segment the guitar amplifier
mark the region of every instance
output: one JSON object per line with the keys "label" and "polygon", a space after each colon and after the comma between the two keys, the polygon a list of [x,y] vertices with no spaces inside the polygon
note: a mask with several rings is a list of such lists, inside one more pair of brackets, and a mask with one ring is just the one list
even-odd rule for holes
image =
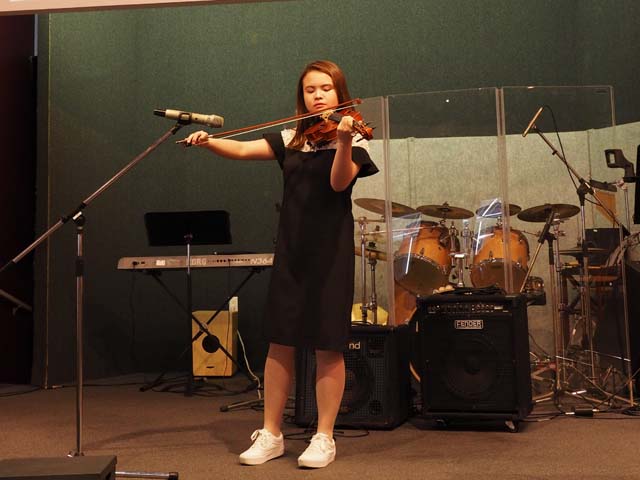
{"label": "guitar amplifier", "polygon": [[421,349],[420,370],[423,416],[444,420],[451,419],[472,419],[516,421],[525,418],[531,411],[533,406],[531,389],[526,301],[522,295],[475,295],[439,294],[418,300],[418,308],[413,317],[416,321]]}

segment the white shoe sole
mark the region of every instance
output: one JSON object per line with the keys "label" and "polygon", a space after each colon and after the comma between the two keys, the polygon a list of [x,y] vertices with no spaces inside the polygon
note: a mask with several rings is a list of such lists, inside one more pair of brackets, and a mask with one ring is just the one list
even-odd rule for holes
{"label": "white shoe sole", "polygon": [[298,461],[298,466],[304,468],[322,468],[327,466],[335,460],[335,453],[329,459],[325,461],[311,460],[307,459],[307,460],[299,458]]}
{"label": "white shoe sole", "polygon": [[243,458],[241,455],[239,458],[240,463],[244,465],[249,465],[251,466],[260,465],[276,458],[278,458],[284,455],[284,448],[283,451],[274,453],[271,456],[258,458]]}

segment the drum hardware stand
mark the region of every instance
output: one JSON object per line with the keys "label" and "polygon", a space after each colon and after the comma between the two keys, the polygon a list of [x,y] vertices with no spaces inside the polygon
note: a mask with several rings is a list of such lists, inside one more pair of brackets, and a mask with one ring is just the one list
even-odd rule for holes
{"label": "drum hardware stand", "polygon": [[[451,253],[450,254],[452,266],[455,269],[457,278],[456,287],[465,287],[464,278],[464,271],[466,267],[467,252],[463,249],[459,252],[458,232],[452,220],[451,226],[448,228],[449,233],[450,249]],[[468,227],[468,221],[467,223],[467,229]]]}
{"label": "drum hardware stand", "polygon": [[[375,272],[377,261],[375,257],[367,254],[366,243],[366,238],[369,232],[366,232],[367,224],[367,217],[359,217],[358,222],[360,230],[360,244],[361,264],[362,286],[362,299],[360,308],[361,312],[361,322],[367,325],[368,310],[372,310],[373,324],[377,326],[377,310],[378,310],[376,289],[375,276]],[[370,301],[367,303],[367,290],[366,283],[367,269],[366,267],[367,261],[364,256],[368,257],[368,262],[370,266],[371,282],[371,292]]]}
{"label": "drum hardware stand", "polygon": [[[585,197],[588,192],[596,201],[618,225],[621,231],[623,225],[614,213],[595,195],[591,184],[579,174],[576,170],[567,160],[562,153],[558,151],[534,122],[543,109],[540,108],[523,134],[524,137],[528,131],[534,131],[550,148],[552,152],[566,167],[574,177],[578,179],[579,185],[576,191],[578,195],[580,204],[580,228],[582,253],[580,298],[582,318],[586,325],[586,334],[589,347],[591,383],[595,383],[596,379],[595,364],[595,357],[591,316],[589,287],[591,283],[590,278],[588,252],[586,237]],[[626,348],[626,356],[630,357],[629,350],[628,315],[625,307],[625,327],[627,343]],[[632,380],[630,374],[628,380],[630,394],[629,403],[633,406]],[[626,290],[622,293],[626,296]]]}
{"label": "drum hardware stand", "polygon": [[[10,266],[17,263],[46,240],[56,231],[71,219],[76,225],[77,248],[75,273],[76,277],[76,428],[76,449],[69,452],[67,456],[72,457],[84,456],[82,445],[83,415],[83,323],[84,296],[84,269],[83,242],[85,218],[82,211],[93,201],[171,136],[175,134],[184,124],[188,124],[191,120],[178,122],[101,186],[69,213],[61,218],[30,245],[3,266],[0,270],[0,274]],[[179,473],[115,472],[119,476],[177,479]]]}
{"label": "drum hardware stand", "polygon": [[367,307],[372,311],[373,317],[373,324],[377,325],[378,321],[377,316],[378,302],[377,304],[376,282],[375,275],[377,260],[373,256],[369,256],[368,262],[370,266],[371,282],[371,290],[370,301]]}
{"label": "drum hardware stand", "polygon": [[464,280],[464,272],[467,272],[469,268],[469,264],[468,260],[471,254],[470,254],[472,246],[472,234],[469,225],[469,219],[462,219],[463,227],[461,235],[462,239],[461,246],[461,254],[457,255],[456,257],[462,266],[461,274],[460,274],[459,278],[458,287],[465,287]]}

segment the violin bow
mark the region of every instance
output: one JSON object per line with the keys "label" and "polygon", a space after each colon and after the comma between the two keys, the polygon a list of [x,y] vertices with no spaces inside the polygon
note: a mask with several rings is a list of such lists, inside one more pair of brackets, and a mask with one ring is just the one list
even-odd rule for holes
{"label": "violin bow", "polygon": [[[359,97],[340,104],[334,107],[328,108],[316,113],[307,113],[264,123],[241,128],[224,132],[208,135],[208,138],[216,138],[225,139],[234,137],[243,134],[263,130],[272,127],[286,124],[295,121],[321,116],[327,112],[333,112],[349,108],[354,105],[358,105],[362,103],[362,101]],[[186,138],[175,142],[177,144],[183,144],[186,146],[190,146],[186,142]]]}

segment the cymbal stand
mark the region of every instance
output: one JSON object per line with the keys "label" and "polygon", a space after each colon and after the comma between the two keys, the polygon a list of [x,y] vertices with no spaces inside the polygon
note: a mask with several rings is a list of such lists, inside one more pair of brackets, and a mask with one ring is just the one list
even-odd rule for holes
{"label": "cymbal stand", "polygon": [[371,255],[368,260],[370,266],[371,282],[371,287],[370,300],[366,307],[372,311],[373,319],[373,324],[377,325],[378,321],[377,316],[378,305],[377,301],[376,284],[375,274],[377,261],[375,257]]}
{"label": "cymbal stand", "polygon": [[371,299],[371,303],[367,303],[367,284],[366,280],[367,274],[367,262],[366,258],[367,254],[366,246],[367,228],[367,217],[359,217],[357,221],[360,229],[360,244],[361,266],[362,288],[361,307],[361,321],[364,325],[368,323],[368,310],[372,308],[373,323],[377,325],[377,300],[375,290],[375,271],[376,259],[372,257],[369,258],[369,262],[371,266],[372,290]]}
{"label": "cymbal stand", "polygon": [[593,339],[593,327],[591,315],[590,278],[588,248],[586,240],[585,196],[589,191],[590,187],[587,186],[586,182],[580,182],[577,192],[579,197],[580,207],[580,236],[581,234],[580,242],[582,250],[582,259],[581,284],[579,289],[581,302],[581,317],[585,325],[586,338],[589,348],[591,379],[594,382],[596,377],[595,368],[595,359]]}
{"label": "cymbal stand", "polygon": [[[576,191],[580,202],[580,229],[582,254],[581,269],[581,284],[579,288],[582,320],[585,324],[586,339],[589,347],[591,378],[586,379],[592,384],[596,386],[595,357],[590,302],[591,301],[589,288],[591,283],[589,268],[588,249],[586,239],[586,228],[585,199],[587,192],[622,230],[623,224],[618,218],[616,214],[595,195],[592,185],[583,177],[577,171],[567,160],[562,153],[558,151],[534,122],[531,128],[552,150],[552,155],[557,156],[570,172],[578,180],[579,185]],[[625,325],[626,337],[628,340],[628,320],[625,308]],[[630,358],[629,343],[627,342],[626,358]],[[631,376],[629,376],[629,387],[631,392],[632,383]],[[633,405],[633,394],[630,392],[630,404]]]}
{"label": "cymbal stand", "polygon": [[553,230],[553,243],[555,247],[551,244],[549,253],[552,305],[552,310],[554,325],[554,351],[556,367],[556,381],[557,387],[565,384],[566,380],[565,349],[565,338],[561,312],[565,311],[568,302],[561,287],[561,278],[562,264],[560,258],[560,238],[565,233],[559,229],[562,220],[555,218],[552,224]]}

